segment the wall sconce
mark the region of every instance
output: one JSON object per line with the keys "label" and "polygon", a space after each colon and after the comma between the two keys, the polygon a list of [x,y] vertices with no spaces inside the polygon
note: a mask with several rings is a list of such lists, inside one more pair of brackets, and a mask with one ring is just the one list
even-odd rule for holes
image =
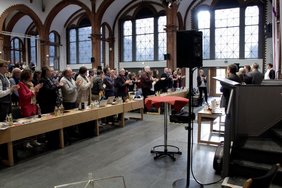
{"label": "wall sconce", "polygon": [[112,51],[113,50],[111,46],[109,49],[109,51]]}

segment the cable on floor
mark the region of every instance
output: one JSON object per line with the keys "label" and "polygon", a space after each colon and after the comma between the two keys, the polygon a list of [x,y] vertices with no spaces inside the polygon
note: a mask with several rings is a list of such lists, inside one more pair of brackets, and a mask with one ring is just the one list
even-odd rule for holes
{"label": "cable on floor", "polygon": [[203,186],[208,185],[212,185],[220,182],[225,178],[221,178],[218,180],[213,182],[205,183],[202,182],[198,180],[194,174],[193,167],[193,148],[194,144],[193,143],[193,135],[194,125],[194,121],[191,122],[192,134],[191,139],[192,139],[191,143],[192,143],[190,154],[191,158],[191,172],[192,176],[197,183]]}

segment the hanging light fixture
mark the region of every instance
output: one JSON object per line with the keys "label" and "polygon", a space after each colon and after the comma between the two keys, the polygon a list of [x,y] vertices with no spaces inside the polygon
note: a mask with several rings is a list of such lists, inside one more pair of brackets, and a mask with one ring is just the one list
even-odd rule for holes
{"label": "hanging light fixture", "polygon": [[179,4],[181,0],[162,0],[163,5],[168,6],[166,7],[171,8],[173,4],[174,3],[178,5]]}

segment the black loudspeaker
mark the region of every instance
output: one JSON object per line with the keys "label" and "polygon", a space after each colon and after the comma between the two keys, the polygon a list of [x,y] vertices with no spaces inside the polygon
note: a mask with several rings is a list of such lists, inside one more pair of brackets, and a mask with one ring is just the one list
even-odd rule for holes
{"label": "black loudspeaker", "polygon": [[94,63],[95,61],[95,57],[91,57],[91,63]]}
{"label": "black loudspeaker", "polygon": [[164,54],[164,60],[170,60],[170,54],[166,53],[168,54]]}
{"label": "black loudspeaker", "polygon": [[191,30],[187,31],[178,31],[176,36],[177,38],[177,67],[181,68],[184,67],[191,68],[198,67],[202,67],[202,32],[198,31]]}

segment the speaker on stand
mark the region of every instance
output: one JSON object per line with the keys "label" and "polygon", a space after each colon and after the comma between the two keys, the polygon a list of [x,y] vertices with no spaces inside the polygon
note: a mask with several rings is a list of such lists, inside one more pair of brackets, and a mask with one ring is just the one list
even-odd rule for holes
{"label": "speaker on stand", "polygon": [[191,162],[192,129],[192,123],[194,119],[195,115],[193,111],[192,104],[192,100],[193,100],[192,96],[193,84],[193,69],[196,67],[202,67],[202,32],[191,30],[187,31],[178,31],[176,37],[177,35],[177,67],[184,68],[182,67],[189,68],[189,116],[188,126],[184,129],[188,130],[187,139],[188,139],[187,148],[187,164],[186,179],[181,179],[174,181],[172,187],[175,188],[194,188],[203,187],[202,185],[197,183],[194,179],[190,179],[190,170],[192,165]]}

